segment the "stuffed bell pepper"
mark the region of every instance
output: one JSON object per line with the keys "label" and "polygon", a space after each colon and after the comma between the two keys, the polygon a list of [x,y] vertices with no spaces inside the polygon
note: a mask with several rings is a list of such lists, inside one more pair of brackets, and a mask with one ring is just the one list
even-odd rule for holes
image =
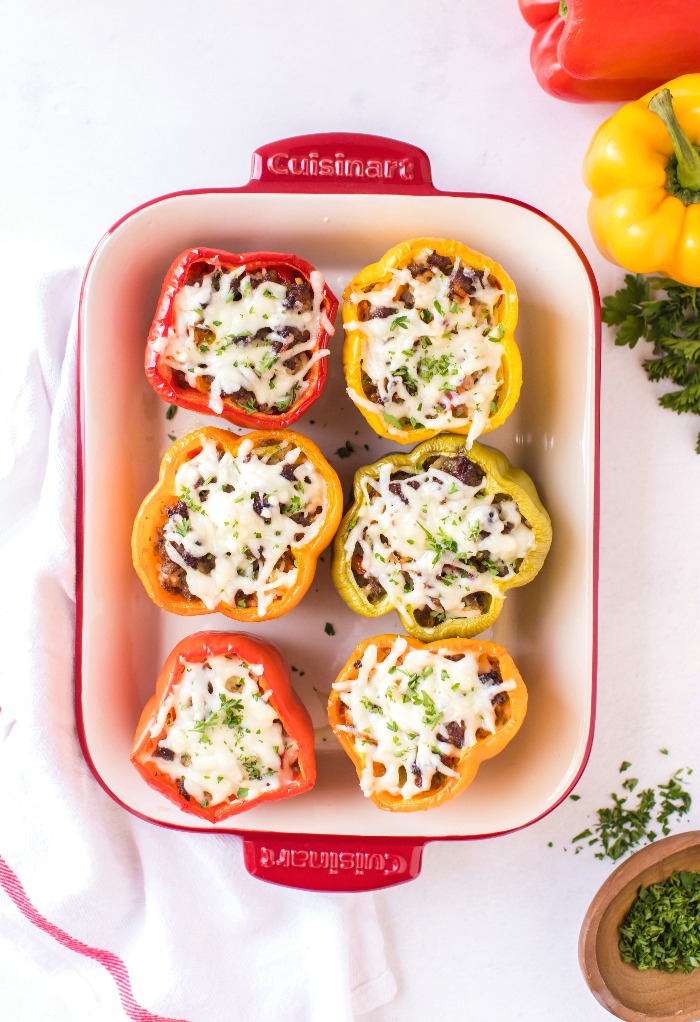
{"label": "stuffed bell pepper", "polygon": [[451,639],[425,644],[403,636],[381,635],[358,644],[333,685],[328,705],[329,719],[335,735],[355,766],[363,793],[380,808],[391,811],[413,811],[433,808],[456,796],[472,782],[481,762],[498,754],[515,735],[523,721],[527,706],[527,690],[512,660],[503,648],[486,641]]}
{"label": "stuffed bell pepper", "polygon": [[235,424],[249,428],[284,428],[299,419],[320,394],[327,374],[328,338],[332,333],[337,301],[318,270],[297,256],[266,252],[236,254],[198,247],[180,254],[167,273],[146,345],[145,373],[158,394],[166,401],[198,412],[218,415]]}
{"label": "stuffed bell pepper", "polygon": [[551,524],[529,476],[512,466],[502,453],[476,443],[468,450],[463,436],[444,434],[417,446],[409,455],[393,454],[357,471],[354,482],[354,503],[342,521],[334,542],[333,576],[337,589],[352,609],[368,617],[377,617],[395,608],[407,633],[423,641],[476,635],[491,625],[501,611],[507,590],[532,580],[542,566],[551,543]]}
{"label": "stuffed bell pepper", "polygon": [[289,430],[254,432],[241,436],[213,427],[203,427],[175,442],[164,455],[157,484],[145,499],[137,515],[132,535],[132,562],[149,596],[159,607],[185,616],[220,612],[240,622],[274,619],[295,607],[311,585],[318,556],[332,539],[341,516],[342,493],[338,477],[316,446],[306,438]]}
{"label": "stuffed bell pepper", "polygon": [[502,424],[515,406],[521,388],[521,359],[513,336],[519,308],[515,287],[501,266],[457,241],[421,237],[393,247],[380,261],[363,269],[344,291],[343,320],[346,333],[343,360],[349,396],[375,432],[398,443],[415,443],[447,430],[465,434],[469,445],[481,434]]}
{"label": "stuffed bell pepper", "polygon": [[130,760],[147,783],[186,812],[215,824],[263,802],[287,798],[312,789],[316,776],[313,727],[308,712],[292,691],[288,666],[275,646],[241,633],[201,632],[181,640],[168,657],[158,677],[155,692],[146,705],[137,726]]}

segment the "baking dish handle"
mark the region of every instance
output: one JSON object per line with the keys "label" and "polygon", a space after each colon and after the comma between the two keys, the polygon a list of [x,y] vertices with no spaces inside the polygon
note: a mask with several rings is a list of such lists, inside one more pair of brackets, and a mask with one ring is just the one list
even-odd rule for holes
{"label": "baking dish handle", "polygon": [[424,839],[363,837],[336,835],[299,835],[256,832],[244,835],[244,860],[247,870],[252,876],[279,885],[310,890],[336,892],[357,892],[374,890],[399,884],[415,878],[420,873]]}
{"label": "baking dish handle", "polygon": [[350,133],[320,133],[292,137],[263,145],[253,153],[250,182],[242,190],[247,191],[341,193],[388,193],[437,194],[432,182],[430,162],[426,153],[417,147],[394,139],[374,135]]}

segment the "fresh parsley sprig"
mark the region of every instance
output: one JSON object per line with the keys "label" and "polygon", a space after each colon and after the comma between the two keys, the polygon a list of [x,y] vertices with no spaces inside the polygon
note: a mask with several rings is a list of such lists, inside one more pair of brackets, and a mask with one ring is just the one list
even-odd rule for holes
{"label": "fresh parsley sprig", "polygon": [[[668,278],[626,274],[624,286],[613,295],[604,298],[602,308],[602,321],[615,329],[617,345],[634,348],[641,338],[653,345],[653,357],[645,360],[643,365],[651,382],[668,380],[678,388],[662,395],[658,400],[661,405],[680,414],[686,412],[700,415],[700,289],[681,284]],[[700,454],[700,436],[699,432],[695,450]]]}

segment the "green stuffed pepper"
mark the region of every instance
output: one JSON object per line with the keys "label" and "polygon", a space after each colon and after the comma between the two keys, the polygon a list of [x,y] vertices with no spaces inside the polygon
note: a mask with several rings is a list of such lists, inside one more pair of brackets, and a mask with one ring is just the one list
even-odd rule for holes
{"label": "green stuffed pepper", "polygon": [[471,637],[491,626],[502,610],[506,590],[530,582],[542,567],[552,540],[550,519],[529,476],[512,466],[503,453],[477,443],[467,450],[463,435],[442,434],[418,445],[410,454],[393,454],[357,471],[354,482],[354,502],[342,522],[334,541],[332,577],[340,594],[352,609],[367,617],[379,617],[395,608],[408,634],[426,642],[452,637]]}

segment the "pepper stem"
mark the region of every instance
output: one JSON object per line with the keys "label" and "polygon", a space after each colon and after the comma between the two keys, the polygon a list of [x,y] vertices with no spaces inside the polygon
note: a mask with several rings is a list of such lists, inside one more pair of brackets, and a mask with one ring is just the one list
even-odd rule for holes
{"label": "pepper stem", "polygon": [[680,186],[694,192],[700,191],[700,156],[679,124],[673,109],[671,92],[665,87],[653,96],[648,105],[650,110],[661,118],[669,134],[677,160],[677,179]]}

